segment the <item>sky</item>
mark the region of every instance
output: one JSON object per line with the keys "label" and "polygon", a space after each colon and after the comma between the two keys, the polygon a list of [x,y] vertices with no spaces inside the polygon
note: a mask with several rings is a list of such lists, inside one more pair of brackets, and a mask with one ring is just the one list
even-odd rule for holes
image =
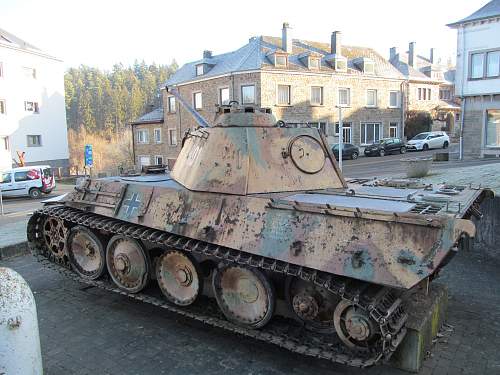
{"label": "sky", "polygon": [[62,59],[67,68],[83,64],[109,70],[115,63],[132,64],[135,60],[165,64],[175,59],[180,65],[186,62],[201,59],[203,50],[211,50],[216,54],[234,50],[245,44],[250,37],[260,35],[280,36],[283,21],[290,24],[294,38],[326,42],[330,42],[331,31],[340,30],[343,36],[343,44],[370,47],[375,49],[384,56],[388,57],[390,47],[395,46],[401,51],[407,51],[409,41],[416,41],[417,53],[427,57],[432,46],[445,62],[448,56],[454,57],[456,52],[456,31],[444,25],[467,16],[486,4],[488,0],[418,0],[337,1],[255,0],[251,1],[145,0],[135,1],[123,0],[0,0],[0,27],[53,55]]}

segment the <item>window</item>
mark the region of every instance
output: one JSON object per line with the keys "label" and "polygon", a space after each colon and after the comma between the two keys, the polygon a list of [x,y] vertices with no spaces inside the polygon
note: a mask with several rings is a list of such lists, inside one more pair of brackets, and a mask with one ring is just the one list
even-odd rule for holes
{"label": "window", "polygon": [[42,145],[41,140],[41,135],[27,135],[27,146],[30,147],[39,147]]}
{"label": "window", "polygon": [[[343,122],[343,142],[346,143],[351,143],[351,130],[352,124],[349,122]],[[335,135],[338,136],[339,134],[340,129],[340,125],[339,122],[336,122],[335,125]]]}
{"label": "window", "polygon": [[320,67],[320,59],[318,58],[309,58],[309,68],[312,69],[319,69]]}
{"label": "window", "polygon": [[486,143],[485,141],[487,147],[500,147],[500,110],[487,110],[486,129]]}
{"label": "window", "polygon": [[0,183],[10,183],[11,181],[11,173],[0,173]]}
{"label": "window", "polygon": [[278,66],[287,66],[287,57],[283,55],[275,55],[275,65]]}
{"label": "window", "polygon": [[318,129],[324,134],[326,135],[327,133],[327,123],[325,122],[310,122],[309,125]]}
{"label": "window", "polygon": [[500,75],[500,51],[492,51],[487,53],[486,64],[487,64],[486,71],[486,76],[489,77],[496,77]]}
{"label": "window", "polygon": [[149,143],[149,134],[148,130],[144,129],[142,130],[138,130],[137,133],[137,143],[140,144],[145,144]]}
{"label": "window", "polygon": [[395,108],[399,107],[399,92],[397,91],[390,91],[389,94],[389,107],[391,108]]}
{"label": "window", "polygon": [[175,129],[169,129],[169,142],[171,146],[176,146],[177,144],[177,130]]}
{"label": "window", "polygon": [[6,105],[5,100],[0,100],[0,114],[5,114],[6,112]]}
{"label": "window", "polygon": [[440,91],[439,95],[440,99],[446,100],[450,100],[451,98],[451,94],[450,90],[440,90]]}
{"label": "window", "polygon": [[0,78],[4,76],[3,73],[3,62],[0,62]]}
{"label": "window", "polygon": [[255,86],[253,85],[243,85],[245,86],[241,86],[241,98],[242,104],[254,104],[255,102]]}
{"label": "window", "polygon": [[346,71],[347,69],[347,60],[343,58],[336,58],[335,61],[335,70],[340,71]]}
{"label": "window", "polygon": [[312,86],[314,87],[311,87],[311,99],[310,101],[311,105],[323,105],[323,87],[316,86]]}
{"label": "window", "polygon": [[460,120],[460,113],[456,113],[455,116],[455,121],[458,123]]}
{"label": "window", "polygon": [[369,74],[374,74],[374,63],[370,62],[365,62],[364,65],[364,73]]}
{"label": "window", "polygon": [[291,104],[291,100],[290,95],[291,87],[288,85],[278,85],[278,105],[289,105]]}
{"label": "window", "polygon": [[398,123],[394,122],[391,122],[389,128],[389,137],[392,138],[397,138],[398,136]]}
{"label": "window", "polygon": [[[31,171],[21,171],[19,172],[15,172],[14,175],[14,181],[17,182],[21,182],[31,180],[33,179],[33,172]],[[36,173],[35,176],[37,175]],[[30,173],[31,172],[31,175]]]}
{"label": "window", "polygon": [[361,138],[360,143],[363,144],[370,144],[376,141],[379,141],[382,137],[382,127],[380,123],[361,123]]}
{"label": "window", "polygon": [[202,109],[202,94],[201,92],[197,92],[193,94],[193,104],[195,109]]}
{"label": "window", "polygon": [[377,105],[377,90],[371,89],[370,89],[366,91],[366,106],[369,107],[376,107]]}
{"label": "window", "polygon": [[155,158],[155,165],[163,165],[163,156],[159,155],[156,155]]}
{"label": "window", "polygon": [[26,101],[25,102],[25,111],[36,113],[39,113],[39,109],[38,102]]}
{"label": "window", "polygon": [[418,100],[431,100],[431,89],[429,88],[419,88],[417,89],[418,95]]}
{"label": "window", "polygon": [[225,87],[227,88],[223,88],[219,89],[219,103],[222,105],[228,105],[230,100],[229,92],[229,88]]}
{"label": "window", "polygon": [[31,79],[36,79],[36,70],[33,68],[27,67],[23,67],[23,72],[25,77]]}
{"label": "window", "polygon": [[350,89],[348,88],[339,88],[338,93],[338,105],[341,106],[350,106]]}
{"label": "window", "polygon": [[174,96],[169,96],[168,99],[168,112],[171,113],[175,113],[176,111],[176,100]]}
{"label": "window", "polygon": [[154,131],[154,139],[155,143],[161,143],[161,128],[155,128]]}
{"label": "window", "polygon": [[8,151],[10,149],[9,138],[8,136],[3,136],[5,137],[0,137],[0,147],[4,150]]}
{"label": "window", "polygon": [[471,65],[470,72],[470,78],[482,78],[484,74],[484,54],[482,53],[473,53],[475,54],[471,54],[471,58],[470,65]]}
{"label": "window", "polygon": [[198,64],[200,65],[196,65],[196,76],[199,76],[204,74],[204,68],[203,64]]}
{"label": "window", "polygon": [[429,87],[427,90],[427,100],[431,100],[431,90]]}
{"label": "window", "polygon": [[141,167],[145,166],[149,166],[151,163],[151,161],[150,156],[139,156],[138,159],[139,159],[139,163]]}

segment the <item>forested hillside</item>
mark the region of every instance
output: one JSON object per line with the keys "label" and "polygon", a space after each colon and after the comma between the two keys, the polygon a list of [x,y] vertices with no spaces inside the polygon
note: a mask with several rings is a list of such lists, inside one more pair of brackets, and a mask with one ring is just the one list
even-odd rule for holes
{"label": "forested hillside", "polygon": [[158,65],[154,64],[148,65],[143,62],[136,62],[132,67],[125,67],[121,64],[116,64],[111,71],[103,71],[96,68],[85,66],[69,69],[65,76],[65,88],[67,119],[68,127],[77,130],[82,127],[91,132],[106,130],[120,131],[127,123],[135,119],[147,111],[150,105],[158,106],[160,100],[158,89],[177,68],[177,64],[174,60],[170,65]]}
{"label": "forested hillside", "polygon": [[159,88],[178,67],[174,60],[170,65],[145,64],[137,62],[132,67],[125,67],[121,64],[115,65],[111,71],[103,71],[92,67],[84,66],[69,69],[65,76],[65,92],[70,158],[70,163],[74,174],[77,167],[79,172],[83,170],[83,153],[85,144],[92,144],[94,157],[93,173],[99,172],[116,173],[119,167],[133,167],[134,163],[131,146],[131,130],[128,124],[146,112],[160,104]]}

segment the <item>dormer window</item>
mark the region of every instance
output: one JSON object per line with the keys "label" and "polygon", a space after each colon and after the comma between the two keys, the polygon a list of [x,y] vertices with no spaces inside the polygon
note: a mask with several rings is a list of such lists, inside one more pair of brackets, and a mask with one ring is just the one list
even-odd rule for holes
{"label": "dormer window", "polygon": [[347,71],[347,59],[342,57],[338,57],[336,58],[335,59],[335,64],[334,66],[335,70],[339,71],[343,71],[343,72]]}
{"label": "dormer window", "polygon": [[200,76],[204,74],[204,64],[200,64],[196,65],[196,76]]}
{"label": "dormer window", "polygon": [[309,68],[312,69],[320,69],[320,59],[315,57],[310,57],[309,60]]}
{"label": "dormer window", "polygon": [[366,57],[360,57],[353,60],[353,64],[360,70],[365,74],[374,74],[375,72],[375,65],[374,61],[370,58]]}
{"label": "dormer window", "polygon": [[364,65],[364,69],[363,69],[365,74],[374,74],[375,66],[374,68],[374,63],[370,61],[365,61]]}
{"label": "dormer window", "polygon": [[285,55],[280,55],[276,54],[275,57],[275,66],[279,66],[286,67],[287,65],[287,56]]}

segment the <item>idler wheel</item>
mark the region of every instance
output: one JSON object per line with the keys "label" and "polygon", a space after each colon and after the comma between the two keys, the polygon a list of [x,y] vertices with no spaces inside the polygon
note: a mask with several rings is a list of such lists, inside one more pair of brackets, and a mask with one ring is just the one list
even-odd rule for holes
{"label": "idler wheel", "polygon": [[258,328],[262,327],[269,322],[273,315],[275,307],[275,294],[273,286],[266,275],[258,269],[250,268],[238,265],[227,265],[216,270],[213,279],[213,287],[217,302],[220,308],[228,320],[239,325],[252,328]]}
{"label": "idler wheel", "polygon": [[347,347],[361,351],[369,350],[371,344],[376,336],[377,337],[378,328],[376,323],[369,315],[367,311],[355,305],[350,301],[346,300],[342,300],[337,306],[335,310],[334,319],[336,332],[338,336]]}
{"label": "idler wheel", "polygon": [[175,250],[170,250],[161,255],[157,262],[156,269],[156,274],[159,287],[167,299],[174,304],[181,306],[186,306],[192,304],[203,289],[203,279],[201,271],[197,263],[186,254]]}
{"label": "idler wheel", "polygon": [[335,308],[342,299],[326,289],[309,282],[291,276],[286,279],[285,286],[285,298],[293,314],[308,330],[320,333],[335,333],[335,328],[333,319]]}
{"label": "idler wheel", "polygon": [[117,286],[121,289],[131,293],[138,293],[146,286],[149,280],[150,264],[148,256],[141,243],[134,239],[120,235],[116,235],[111,238],[108,244],[106,252],[106,259],[107,267],[111,277]]}
{"label": "idler wheel", "polygon": [[64,224],[64,220],[54,217],[47,217],[43,223],[43,238],[46,246],[57,259],[62,259],[66,254],[66,241],[68,232],[68,228]]}
{"label": "idler wheel", "polygon": [[75,226],[70,231],[67,242],[68,257],[73,269],[82,277],[88,279],[97,279],[103,274],[105,267],[105,256],[104,245],[97,235],[85,227],[81,226]]}

